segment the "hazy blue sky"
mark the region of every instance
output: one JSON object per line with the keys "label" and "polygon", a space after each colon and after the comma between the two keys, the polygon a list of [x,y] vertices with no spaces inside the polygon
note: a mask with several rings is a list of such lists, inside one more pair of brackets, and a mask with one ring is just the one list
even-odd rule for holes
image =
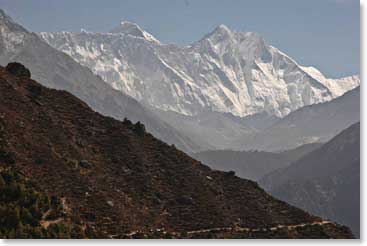
{"label": "hazy blue sky", "polygon": [[360,51],[359,0],[234,0],[102,0],[0,0],[0,8],[4,9],[14,19],[31,31],[56,31],[67,30],[78,31],[82,28],[91,31],[107,31],[118,25],[121,20],[127,20],[138,23],[142,27],[163,42],[169,43],[188,44],[199,39],[220,24],[224,24],[238,31],[254,31],[262,34],[269,43],[284,51],[301,64],[314,66],[320,69],[323,73],[334,77],[359,73]]}

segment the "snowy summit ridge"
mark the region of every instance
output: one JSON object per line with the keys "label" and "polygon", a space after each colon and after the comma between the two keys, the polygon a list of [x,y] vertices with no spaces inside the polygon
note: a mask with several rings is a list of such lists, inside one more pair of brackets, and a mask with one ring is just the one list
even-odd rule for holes
{"label": "snowy summit ridge", "polygon": [[303,106],[328,101],[341,95],[359,85],[360,81],[359,75],[338,79],[327,78],[315,68],[301,66],[294,60],[276,48],[266,43],[262,36],[253,32],[236,32],[221,24],[200,40],[188,46],[184,47],[172,44],[162,44],[150,34],[134,23],[123,21],[119,26],[113,29],[108,33],[73,33],[69,32],[49,33],[40,33],[41,37],[52,46],[66,53],[83,65],[88,67],[116,89],[120,90],[142,102],[164,110],[169,110],[188,115],[194,115],[204,111],[228,112],[240,116],[245,116],[265,112],[271,115],[282,117]]}
{"label": "snowy summit ridge", "polygon": [[149,33],[145,31],[136,24],[128,21],[121,21],[120,25],[111,30],[110,33],[116,33],[132,35],[132,36],[139,37],[146,39],[146,40],[155,42],[159,43],[159,42],[154,36]]}

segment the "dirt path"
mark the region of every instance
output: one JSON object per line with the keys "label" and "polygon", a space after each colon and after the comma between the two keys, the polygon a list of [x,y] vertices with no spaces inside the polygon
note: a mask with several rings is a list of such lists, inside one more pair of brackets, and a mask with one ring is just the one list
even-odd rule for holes
{"label": "dirt path", "polygon": [[46,229],[52,224],[58,223],[64,220],[62,219],[64,218],[59,218],[52,220],[45,220],[45,219],[52,211],[50,208],[49,210],[45,212],[42,216],[42,220],[40,222],[41,226]]}
{"label": "dirt path", "polygon": [[210,232],[217,231],[228,231],[247,232],[269,231],[274,231],[285,228],[290,229],[290,230],[302,227],[308,226],[319,225],[330,224],[334,224],[333,222],[329,221],[316,221],[318,222],[306,223],[299,224],[293,225],[279,225],[272,227],[249,228],[247,227],[230,227],[216,228],[212,228],[200,230],[190,231],[186,233],[189,234],[197,234]]}
{"label": "dirt path", "polygon": [[[193,235],[203,233],[216,232],[223,231],[248,232],[255,232],[264,231],[262,232],[270,231],[274,231],[286,228],[290,230],[307,226],[321,225],[330,224],[334,224],[333,222],[329,221],[314,221],[316,222],[309,223],[305,223],[293,225],[279,225],[272,227],[261,227],[257,228],[241,227],[236,226],[234,227],[221,227],[211,228],[199,230],[188,231],[187,234],[189,235]],[[142,232],[138,231],[132,231],[132,232],[125,234],[123,236],[130,237]],[[173,232],[169,232],[170,234],[179,236],[181,234],[179,233]],[[154,231],[160,232],[164,232],[164,229],[157,229]]]}
{"label": "dirt path", "polygon": [[54,220],[44,220],[40,221],[41,226],[46,229],[52,224],[55,224],[63,221],[63,218],[58,218]]}

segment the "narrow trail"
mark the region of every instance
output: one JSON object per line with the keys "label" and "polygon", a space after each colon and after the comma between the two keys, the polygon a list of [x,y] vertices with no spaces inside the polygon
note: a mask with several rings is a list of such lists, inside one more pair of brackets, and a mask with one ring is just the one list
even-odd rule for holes
{"label": "narrow trail", "polygon": [[[261,227],[257,228],[241,227],[237,226],[231,227],[221,227],[211,228],[199,230],[188,231],[186,235],[193,235],[202,233],[219,232],[227,231],[244,232],[260,232],[275,231],[286,228],[286,229],[293,230],[297,228],[301,228],[307,226],[322,225],[329,224],[334,225],[335,223],[326,220],[324,221],[317,221],[309,223],[304,223],[292,225],[279,225],[272,227]],[[124,235],[124,236],[129,237],[131,237],[139,233],[143,233],[140,231],[132,231],[132,232],[125,234]],[[164,229],[155,229],[150,231],[162,232],[165,233]],[[173,235],[179,236],[182,233],[172,232],[168,232]]]}
{"label": "narrow trail", "polygon": [[63,221],[63,218],[58,218],[54,220],[44,220],[40,221],[41,226],[46,229],[52,224],[55,224]]}
{"label": "narrow trail", "polygon": [[303,227],[307,226],[320,225],[330,224],[334,224],[333,222],[329,221],[316,221],[318,222],[306,223],[299,224],[293,225],[279,225],[272,227],[261,227],[257,228],[239,227],[231,227],[213,228],[191,231],[187,232],[187,234],[197,234],[210,232],[217,231],[227,231],[248,232],[269,231],[274,231],[285,228],[292,230],[294,229]]}
{"label": "narrow trail", "polygon": [[49,209],[49,210],[45,212],[42,216],[42,221],[41,219],[40,224],[43,228],[47,229],[51,224],[55,224],[60,222],[63,221],[63,218],[59,218],[52,220],[48,220],[44,219],[52,212],[52,209]]}

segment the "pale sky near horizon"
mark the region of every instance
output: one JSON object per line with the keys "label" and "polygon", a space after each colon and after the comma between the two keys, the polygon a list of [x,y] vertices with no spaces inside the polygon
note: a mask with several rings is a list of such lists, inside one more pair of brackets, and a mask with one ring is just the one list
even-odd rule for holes
{"label": "pale sky near horizon", "polygon": [[4,10],[16,21],[31,31],[37,32],[44,31],[78,31],[82,28],[91,31],[107,31],[118,25],[120,21],[125,20],[134,22],[163,42],[184,45],[197,41],[220,24],[224,24],[237,31],[251,31],[261,33],[268,43],[282,50],[302,65],[315,66],[326,75],[333,77],[337,77],[360,73],[360,4],[358,0],[246,0],[119,0],[4,0],[0,0],[0,8]]}

